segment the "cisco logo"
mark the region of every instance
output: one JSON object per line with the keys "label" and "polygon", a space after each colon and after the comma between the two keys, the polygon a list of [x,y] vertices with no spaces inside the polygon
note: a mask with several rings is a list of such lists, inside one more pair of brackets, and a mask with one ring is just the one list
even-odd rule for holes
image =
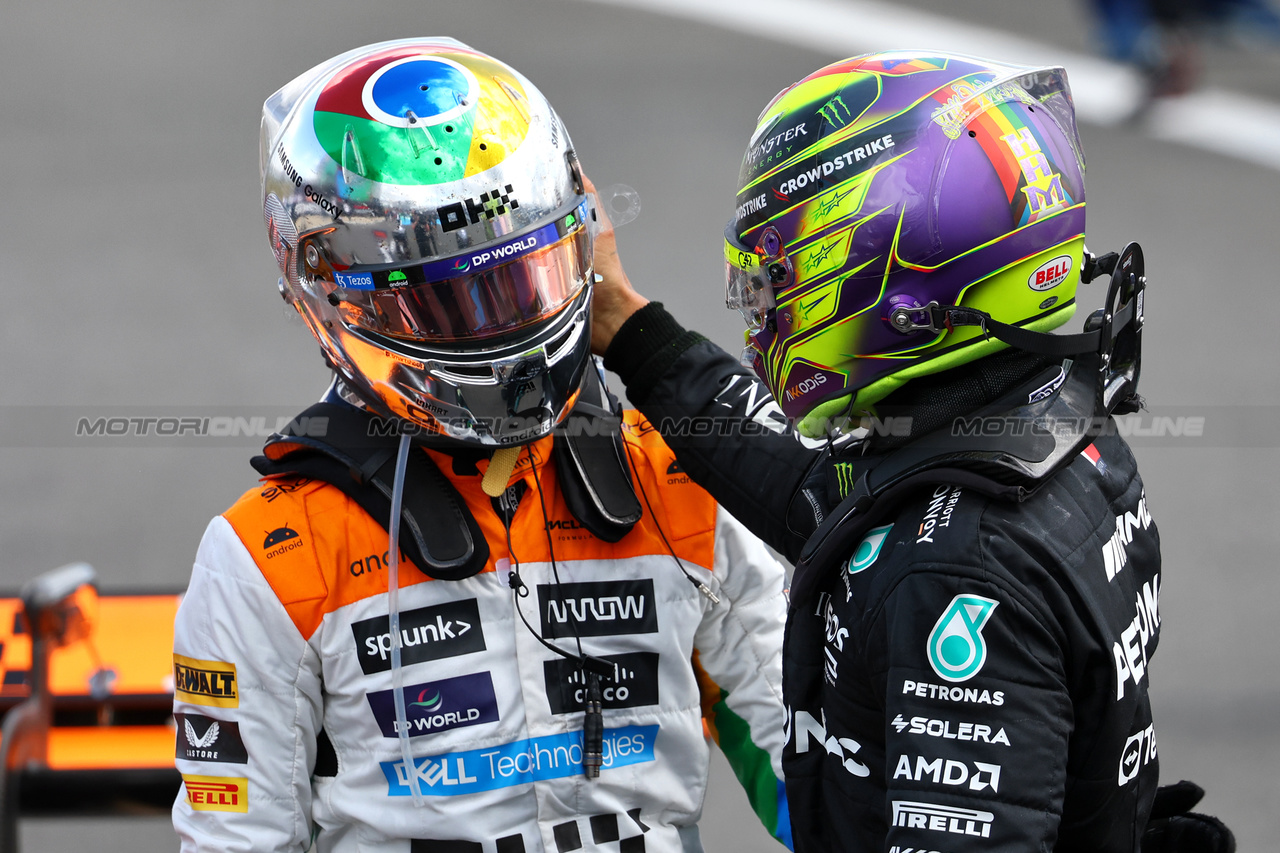
{"label": "cisco logo", "polygon": [[[659,700],[658,677],[659,655],[650,651],[615,655],[607,655],[602,658],[615,666],[615,679],[601,679],[602,707],[606,709],[629,708],[657,704]],[[558,658],[544,662],[544,674],[549,704],[553,714],[577,713],[585,708],[586,681],[577,662]]]}

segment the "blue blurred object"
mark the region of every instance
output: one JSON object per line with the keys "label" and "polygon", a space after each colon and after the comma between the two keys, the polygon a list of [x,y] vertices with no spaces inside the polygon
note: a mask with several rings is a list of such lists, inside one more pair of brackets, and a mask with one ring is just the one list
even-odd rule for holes
{"label": "blue blurred object", "polygon": [[1091,0],[1097,26],[1097,40],[1108,57],[1138,69],[1147,80],[1151,98],[1184,94],[1194,88],[1200,75],[1199,39],[1213,37],[1242,44],[1268,47],[1280,45],[1280,12],[1267,0]]}

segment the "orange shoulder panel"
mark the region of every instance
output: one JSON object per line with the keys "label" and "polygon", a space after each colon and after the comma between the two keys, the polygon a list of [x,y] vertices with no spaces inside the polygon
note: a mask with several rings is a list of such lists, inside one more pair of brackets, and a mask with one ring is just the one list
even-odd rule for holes
{"label": "orange shoulder panel", "polygon": [[634,469],[633,475],[642,491],[641,502],[647,497],[649,506],[644,506],[647,516],[651,507],[657,523],[682,559],[688,559],[708,569],[712,568],[717,507],[711,496],[691,480],[679,465],[674,454],[651,423],[639,411],[627,410],[624,414],[623,436],[628,448],[629,461]]}
{"label": "orange shoulder panel", "polygon": [[[304,478],[272,478],[246,493],[224,514],[305,639],[310,637],[319,626],[324,615],[346,605],[387,591],[388,532],[335,486]],[[400,588],[430,580],[401,554],[401,566],[409,570],[400,572]]]}
{"label": "orange shoulder panel", "polygon": [[[383,527],[337,488],[319,481],[288,477],[270,479],[246,493],[224,514],[304,638],[310,638],[328,612],[387,590],[388,535]],[[548,561],[553,548],[556,559],[618,559],[668,553],[668,543],[680,559],[711,570],[714,556],[716,503],[680,470],[673,454],[655,430],[637,411],[626,411],[623,429],[630,463],[644,511],[643,519],[617,543],[607,543],[587,533],[571,516],[556,479],[548,441],[536,442],[530,455],[533,465],[522,458],[512,477],[525,480],[530,490],[512,524],[511,542],[520,561]],[[491,553],[484,571],[495,571],[499,560],[508,557],[506,530],[481,489],[481,474],[457,475],[445,459],[431,452],[442,472],[453,482],[483,532]],[[400,588],[431,580],[401,554]],[[546,502],[546,518],[536,492],[539,482]]]}

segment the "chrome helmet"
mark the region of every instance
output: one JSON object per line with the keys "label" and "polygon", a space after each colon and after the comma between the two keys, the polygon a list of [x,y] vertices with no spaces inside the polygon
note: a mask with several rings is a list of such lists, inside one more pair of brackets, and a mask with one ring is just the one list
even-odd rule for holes
{"label": "chrome helmet", "polygon": [[568,133],[543,95],[515,69],[450,38],[416,38],[379,43],[344,53],[301,75],[265,100],[261,129],[260,165],[265,222],[282,275],[280,293],[300,313],[320,344],[327,361],[368,408],[432,432],[475,445],[502,446],[525,443],[548,433],[572,408],[590,358],[588,314],[592,261],[588,203]]}

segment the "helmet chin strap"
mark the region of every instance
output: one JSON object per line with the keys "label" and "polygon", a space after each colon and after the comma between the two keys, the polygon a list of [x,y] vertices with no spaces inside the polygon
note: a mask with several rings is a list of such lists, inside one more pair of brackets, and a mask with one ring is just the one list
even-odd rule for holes
{"label": "helmet chin strap", "polygon": [[[1140,361],[1140,345],[1146,282],[1142,249],[1137,243],[1130,243],[1119,253],[1110,253],[1097,257],[1086,252],[1081,275],[1083,283],[1108,273],[1111,277],[1104,305],[1087,319],[1082,333],[1058,336],[1000,322],[986,312],[974,308],[933,302],[917,307],[898,306],[887,318],[894,329],[905,335],[920,332],[938,333],[965,326],[977,326],[987,339],[994,338],[1018,350],[1058,358],[1071,358],[1096,353],[1099,364],[1098,402],[1109,414],[1137,410],[1136,388]],[[798,422],[797,429],[807,437],[819,437],[826,432],[828,423],[837,416],[847,414],[851,398],[847,395],[822,403]]]}
{"label": "helmet chin strap", "polygon": [[[1119,331],[1135,320],[1141,325],[1142,299],[1134,298],[1144,290],[1141,249],[1136,244],[1129,244],[1122,253],[1111,253],[1098,257],[1086,253],[1080,279],[1087,283],[1102,274],[1112,274],[1113,280],[1106,308],[1101,309],[1102,316],[1091,317],[1084,333],[1070,335],[1056,335],[1028,330],[995,320],[986,312],[973,308],[932,302],[920,307],[898,306],[888,316],[891,326],[900,333],[953,331],[957,326],[979,326],[986,338],[995,338],[1017,349],[1053,357],[1065,357],[1087,351],[1097,351],[1111,343],[1110,329]],[[1127,290],[1124,306],[1112,314],[1106,313],[1112,308],[1113,298]],[[1118,281],[1116,272],[1119,267],[1122,278],[1130,277],[1133,281]]]}

